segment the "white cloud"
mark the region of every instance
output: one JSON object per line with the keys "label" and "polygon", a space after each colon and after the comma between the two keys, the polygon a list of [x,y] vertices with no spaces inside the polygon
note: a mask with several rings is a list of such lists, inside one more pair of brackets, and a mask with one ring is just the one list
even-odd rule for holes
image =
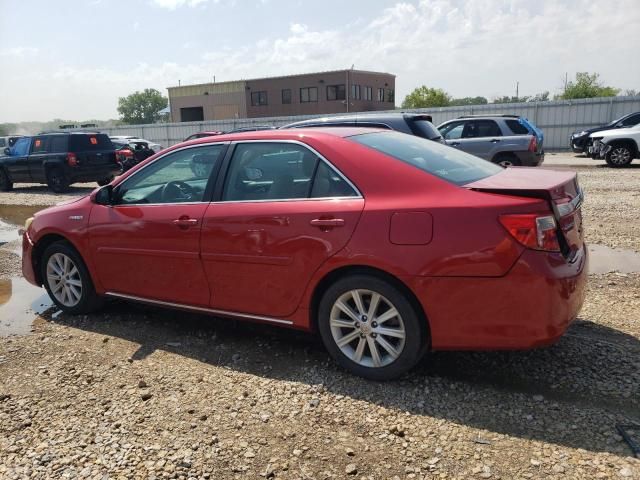
{"label": "white cloud", "polygon": [[6,48],[0,48],[0,57],[14,57],[19,58],[33,56],[37,55],[39,52],[39,48],[29,47],[10,47]]}
{"label": "white cloud", "polygon": [[[208,2],[210,0],[152,0],[152,4],[156,6],[170,10],[174,10],[178,8],[183,6],[194,7]],[[217,3],[217,0],[214,0],[214,3]]]}

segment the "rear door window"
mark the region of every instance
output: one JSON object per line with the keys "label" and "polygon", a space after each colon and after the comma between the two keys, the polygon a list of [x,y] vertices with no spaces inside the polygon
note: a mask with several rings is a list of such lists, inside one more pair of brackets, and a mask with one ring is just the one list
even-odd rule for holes
{"label": "rear door window", "polygon": [[63,153],[67,152],[67,141],[68,135],[56,135],[51,137],[50,136],[49,145],[49,151],[52,153]]}
{"label": "rear door window", "polygon": [[506,123],[509,129],[516,135],[529,135],[530,133],[528,129],[521,123],[517,120],[505,120]]}
{"label": "rear door window", "polygon": [[504,169],[500,166],[444,145],[414,136],[406,135],[395,132],[381,132],[377,133],[363,134],[348,137],[349,140],[356,142],[420,169],[425,172],[457,185],[462,185],[479,180],[498,173]]}
{"label": "rear door window", "polygon": [[105,134],[71,134],[69,140],[69,150],[72,152],[98,151],[105,150],[113,150],[114,148],[110,138]]}

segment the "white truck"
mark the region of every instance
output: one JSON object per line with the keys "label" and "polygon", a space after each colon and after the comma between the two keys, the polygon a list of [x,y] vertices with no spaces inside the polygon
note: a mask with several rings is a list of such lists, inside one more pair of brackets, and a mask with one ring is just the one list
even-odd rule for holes
{"label": "white truck", "polygon": [[640,124],[627,128],[621,128],[601,131],[591,134],[592,144],[589,151],[593,159],[605,159],[608,165],[612,167],[624,167],[629,165],[634,158],[640,158]]}

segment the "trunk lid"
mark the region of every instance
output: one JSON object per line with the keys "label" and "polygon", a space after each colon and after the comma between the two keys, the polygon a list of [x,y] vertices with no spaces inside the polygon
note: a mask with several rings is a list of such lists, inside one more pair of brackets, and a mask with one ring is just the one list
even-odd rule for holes
{"label": "trunk lid", "polygon": [[582,221],[581,206],[584,196],[578,182],[577,173],[570,171],[557,171],[538,168],[512,167],[506,169],[495,175],[464,185],[469,189],[488,193],[545,199],[558,225],[558,238],[563,255],[570,259],[583,246],[584,240]]}

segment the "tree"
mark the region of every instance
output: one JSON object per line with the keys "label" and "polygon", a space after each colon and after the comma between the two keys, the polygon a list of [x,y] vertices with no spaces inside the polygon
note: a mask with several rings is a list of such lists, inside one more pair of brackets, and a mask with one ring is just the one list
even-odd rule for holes
{"label": "tree", "polygon": [[572,99],[616,96],[620,90],[609,86],[603,86],[599,80],[599,74],[597,73],[590,74],[587,72],[577,72],[575,80],[567,83],[563,93],[556,98],[562,99]]}
{"label": "tree", "polygon": [[626,96],[640,96],[640,90],[628,89],[624,92],[625,97]]}
{"label": "tree", "polygon": [[167,107],[168,101],[166,97],[163,97],[159,91],[155,89],[145,89],[143,92],[137,91],[125,97],[120,97],[118,101],[118,107],[117,109],[122,121],[127,124],[137,124],[154,123],[158,118],[157,112]]}
{"label": "tree", "polygon": [[406,96],[402,104],[402,108],[412,108],[439,107],[448,106],[451,101],[451,96],[441,89],[429,88],[423,85],[423,86],[417,88],[412,92]]}
{"label": "tree", "polygon": [[504,96],[495,98],[494,99],[492,103],[498,104],[513,103],[527,102],[531,98],[528,96],[522,96],[518,97],[512,96]]}
{"label": "tree", "polygon": [[471,97],[455,98],[450,101],[450,105],[453,106],[476,105],[480,105],[487,104],[488,102],[487,98],[480,96],[475,97]]}
{"label": "tree", "polygon": [[539,93],[534,96],[531,97],[526,101],[531,102],[540,102],[549,101],[549,91],[545,91],[540,93]]}

